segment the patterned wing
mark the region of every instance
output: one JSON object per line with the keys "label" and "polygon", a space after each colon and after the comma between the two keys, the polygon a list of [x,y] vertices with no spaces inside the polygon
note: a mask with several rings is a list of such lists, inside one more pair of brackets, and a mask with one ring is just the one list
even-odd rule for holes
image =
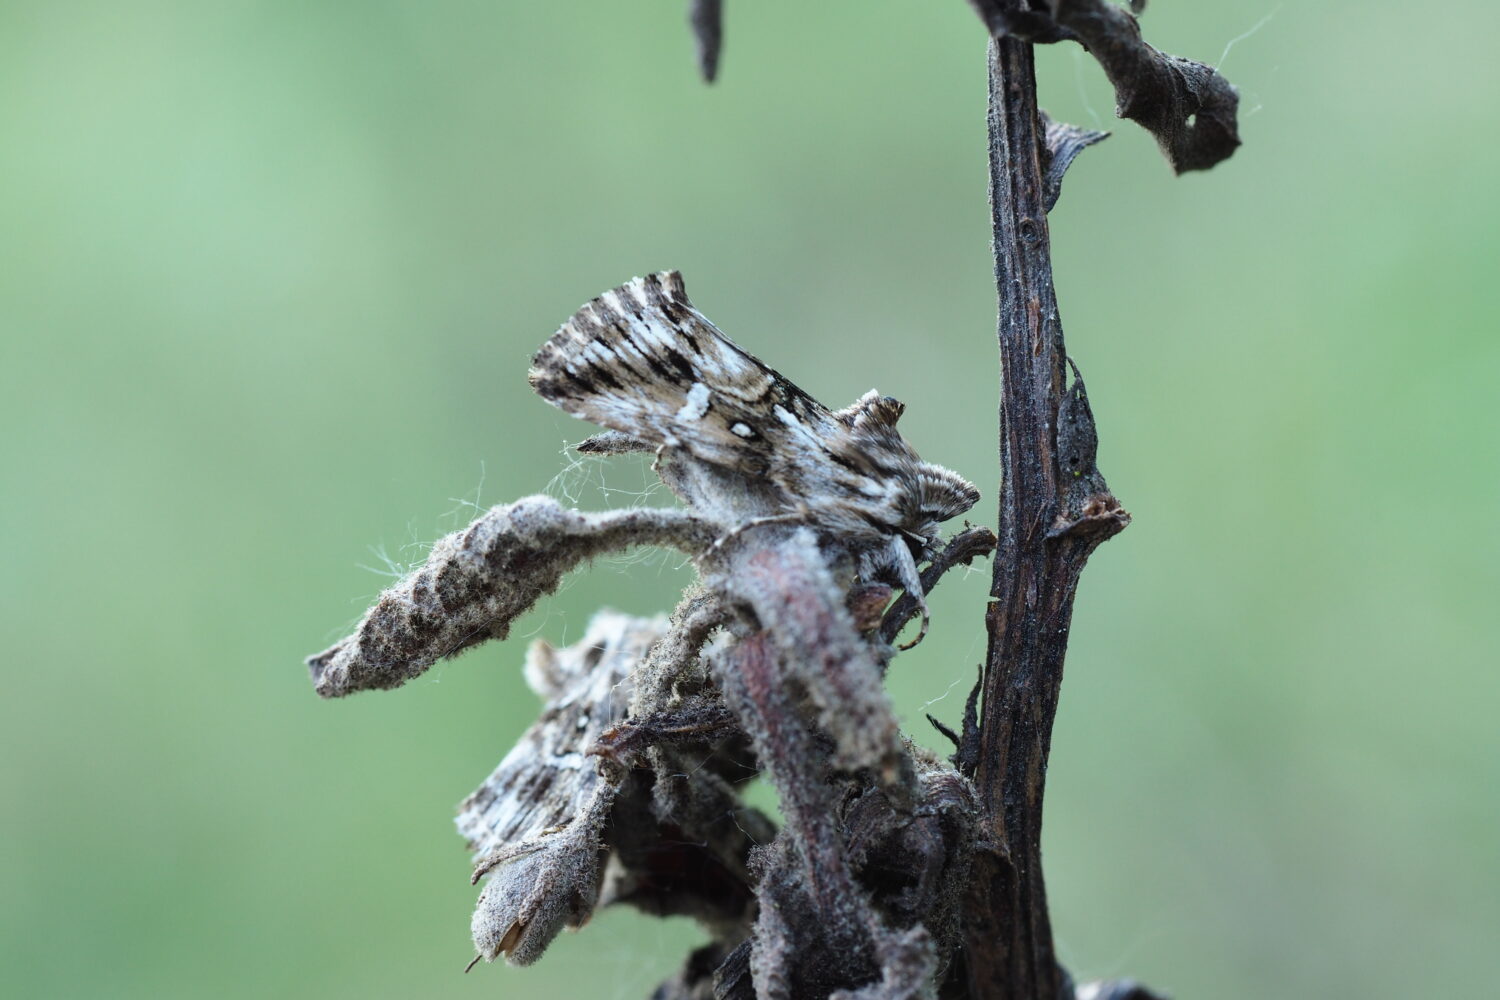
{"label": "patterned wing", "polygon": [[667,271],[634,280],[587,303],[542,346],[532,361],[530,384],[545,399],[569,413],[654,444],[683,449],[703,461],[757,475],[771,470],[797,441],[816,440],[835,423],[830,411],[769,367],[734,344],[690,304],[679,272]]}

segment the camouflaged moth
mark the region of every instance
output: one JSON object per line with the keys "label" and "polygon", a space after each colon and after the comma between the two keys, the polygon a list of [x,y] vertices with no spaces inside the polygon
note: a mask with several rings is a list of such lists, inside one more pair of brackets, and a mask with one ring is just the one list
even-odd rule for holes
{"label": "camouflaged moth", "polygon": [[611,429],[581,446],[586,452],[655,451],[663,478],[692,509],[736,528],[771,519],[805,524],[858,556],[864,580],[888,577],[919,601],[925,630],[928,615],[916,565],[935,554],[940,523],[968,511],[980,496],[974,486],[952,471],[921,459],[895,428],[904,404],[872,390],[844,409],[832,411],[733,342],[691,305],[678,271],[667,271],[634,280],[587,303],[535,354],[530,383],[542,397],[567,412]]}

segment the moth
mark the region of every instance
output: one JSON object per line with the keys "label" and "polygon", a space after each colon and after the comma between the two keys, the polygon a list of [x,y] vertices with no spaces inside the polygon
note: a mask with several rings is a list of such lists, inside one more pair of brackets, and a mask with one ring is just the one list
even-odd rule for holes
{"label": "moth", "polygon": [[842,410],[831,410],[729,339],[690,303],[679,272],[666,271],[633,280],[584,304],[536,353],[529,376],[533,390],[560,409],[610,429],[580,445],[581,450],[597,452],[654,451],[662,478],[690,506],[736,529],[770,520],[803,523],[856,556],[864,580],[891,578],[919,602],[925,630],[928,614],[916,565],[935,553],[940,523],[969,511],[980,495],[975,487],[956,473],[921,459],[895,428],[904,404],[873,389]]}

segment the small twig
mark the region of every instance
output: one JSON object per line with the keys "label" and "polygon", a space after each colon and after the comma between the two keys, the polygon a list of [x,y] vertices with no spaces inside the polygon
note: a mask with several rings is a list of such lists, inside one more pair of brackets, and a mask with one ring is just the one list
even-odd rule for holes
{"label": "small twig", "polygon": [[929,722],[955,745],[955,752],[949,759],[961,775],[972,778],[977,768],[981,746],[981,736],[978,719],[978,702],[984,686],[984,672],[981,664],[978,679],[966,699],[960,729],[957,733],[930,714],[925,715]]}
{"label": "small twig", "polygon": [[587,752],[591,756],[597,756],[622,767],[631,766],[644,751],[655,746],[683,743],[701,743],[720,738],[737,730],[738,723],[734,716],[724,705],[706,701],[680,710],[658,712],[641,719],[626,720],[605,731]]}

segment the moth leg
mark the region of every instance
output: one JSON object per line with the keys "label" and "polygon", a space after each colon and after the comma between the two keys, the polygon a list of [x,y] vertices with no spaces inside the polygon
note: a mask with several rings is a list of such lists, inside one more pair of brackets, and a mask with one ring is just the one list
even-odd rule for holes
{"label": "moth leg", "polygon": [[[922,592],[930,592],[948,571],[959,565],[971,565],[974,558],[990,554],[997,545],[997,538],[990,529],[983,527],[970,527],[951,538],[945,547],[933,556],[928,567],[921,575]],[[886,612],[879,628],[879,637],[888,644],[893,642],[900,631],[918,609],[917,597],[904,593]]]}
{"label": "moth leg", "polygon": [[902,535],[892,535],[888,545],[888,550],[891,566],[905,592],[914,599],[921,614],[921,625],[917,637],[910,642],[899,646],[899,650],[909,650],[921,642],[927,633],[930,621],[930,613],[914,558]]}

